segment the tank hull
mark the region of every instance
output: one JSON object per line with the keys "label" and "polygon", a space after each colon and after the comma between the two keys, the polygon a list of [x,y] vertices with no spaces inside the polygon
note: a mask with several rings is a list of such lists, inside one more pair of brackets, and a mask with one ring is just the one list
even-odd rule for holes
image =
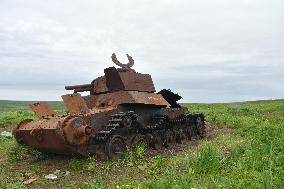
{"label": "tank hull", "polygon": [[[115,153],[111,146],[113,142],[124,141],[120,143],[121,149],[131,148],[140,140],[146,143],[148,147],[153,149],[171,147],[176,144],[181,143],[194,137],[203,137],[205,124],[203,114],[190,114],[186,108],[161,108],[158,106],[130,104],[124,104],[115,109],[93,114],[79,115],[71,115],[47,118],[43,118],[35,121],[27,120],[22,122],[14,129],[13,133],[19,143],[24,143],[41,151],[58,154],[77,155],[89,155],[93,154],[102,157],[112,157]],[[201,125],[197,126],[196,118],[201,118]],[[120,138],[113,139],[113,136]],[[171,142],[168,141],[171,136]]]}

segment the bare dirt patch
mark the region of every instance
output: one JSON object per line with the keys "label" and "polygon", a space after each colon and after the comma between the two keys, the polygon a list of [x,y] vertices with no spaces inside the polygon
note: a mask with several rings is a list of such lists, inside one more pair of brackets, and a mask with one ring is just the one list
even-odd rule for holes
{"label": "bare dirt patch", "polygon": [[235,131],[235,129],[231,128],[221,128],[217,126],[219,125],[215,124],[210,124],[206,126],[206,134],[205,138],[209,139],[209,140],[214,138],[220,134],[233,134]]}

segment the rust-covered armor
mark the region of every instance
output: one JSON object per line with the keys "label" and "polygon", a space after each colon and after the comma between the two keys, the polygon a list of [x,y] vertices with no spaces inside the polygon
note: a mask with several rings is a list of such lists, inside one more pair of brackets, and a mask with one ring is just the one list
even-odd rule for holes
{"label": "rust-covered armor", "polygon": [[[192,114],[188,112],[187,108],[181,106],[176,102],[182,98],[169,90],[164,89],[157,93],[150,75],[138,73],[131,68],[134,64],[133,58],[128,55],[129,64],[121,64],[113,53],[112,58],[113,62],[122,68],[109,67],[104,70],[104,76],[98,77],[89,84],[70,86],[65,87],[66,90],[73,90],[74,94],[67,94],[62,96],[65,105],[68,113],[64,115],[58,115],[49,107],[47,103],[36,103],[31,106],[33,110],[39,119],[35,120],[25,120],[18,124],[13,133],[17,141],[31,146],[39,150],[44,151],[61,154],[76,154],[87,155],[91,154],[106,155],[110,158],[125,151],[127,147],[134,146],[142,142],[150,148],[156,149],[162,147],[167,148],[195,137],[203,137],[205,131],[204,114]],[[85,91],[89,91],[91,95],[81,96],[79,92]]]}

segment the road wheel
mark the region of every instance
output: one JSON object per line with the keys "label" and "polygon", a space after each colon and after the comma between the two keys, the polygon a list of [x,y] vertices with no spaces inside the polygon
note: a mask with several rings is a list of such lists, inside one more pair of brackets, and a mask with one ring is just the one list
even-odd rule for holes
{"label": "road wheel", "polygon": [[204,119],[200,116],[198,116],[196,120],[196,125],[198,132],[199,135],[202,139],[204,137],[205,133],[205,126]]}
{"label": "road wheel", "polygon": [[124,154],[126,150],[126,146],[125,142],[122,137],[118,135],[113,135],[115,136],[111,136],[108,140],[105,147],[105,151],[107,155],[110,159],[114,159],[123,157]]}
{"label": "road wheel", "polygon": [[176,135],[176,141],[178,144],[182,144],[186,142],[185,141],[190,137],[187,136],[187,132],[183,129],[179,129]]}
{"label": "road wheel", "polygon": [[164,149],[164,143],[165,139],[164,132],[163,130],[158,130],[160,131],[155,131],[154,134],[154,138],[152,144],[151,142],[151,147],[156,150],[159,150]]}
{"label": "road wheel", "polygon": [[173,131],[169,130],[167,130],[165,134],[165,138],[164,145],[166,148],[172,148],[175,144],[175,135]]}

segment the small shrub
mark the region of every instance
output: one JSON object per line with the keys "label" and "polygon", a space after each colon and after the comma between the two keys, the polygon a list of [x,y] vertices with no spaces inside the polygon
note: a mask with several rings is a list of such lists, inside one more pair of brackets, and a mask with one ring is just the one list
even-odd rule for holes
{"label": "small shrub", "polygon": [[145,156],[146,150],[146,148],[144,144],[142,143],[138,145],[137,144],[133,150],[129,148],[127,150],[124,155],[124,156],[126,160],[128,165],[131,166],[136,165],[138,164],[140,159],[141,159]]}
{"label": "small shrub", "polygon": [[145,156],[146,148],[144,143],[141,143],[135,147],[135,154],[137,158],[143,158]]}
{"label": "small shrub", "polygon": [[134,166],[136,164],[137,160],[135,156],[133,155],[133,151],[130,149],[128,147],[124,155],[126,161],[128,166]]}

